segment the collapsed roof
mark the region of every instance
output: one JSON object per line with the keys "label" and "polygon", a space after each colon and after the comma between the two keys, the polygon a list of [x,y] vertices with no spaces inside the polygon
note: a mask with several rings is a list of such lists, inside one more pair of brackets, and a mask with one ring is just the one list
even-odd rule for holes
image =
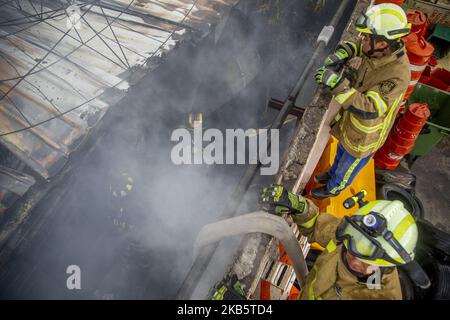
{"label": "collapsed roof", "polygon": [[79,147],[91,128],[97,124],[108,108],[123,97],[130,85],[138,81],[146,72],[157,66],[159,59],[193,31],[207,31],[211,25],[219,19],[220,13],[236,4],[238,0],[122,0],[85,1],[4,0],[0,5],[0,142],[12,153],[45,179],[52,177],[62,169],[72,152]]}

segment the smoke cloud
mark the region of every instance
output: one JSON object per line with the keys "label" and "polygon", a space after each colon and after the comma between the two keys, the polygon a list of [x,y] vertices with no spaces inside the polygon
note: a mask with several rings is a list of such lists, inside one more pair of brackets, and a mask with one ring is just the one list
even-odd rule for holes
{"label": "smoke cloud", "polygon": [[[51,192],[58,195],[36,207],[34,214],[48,216],[36,237],[14,256],[6,271],[0,277],[0,296],[9,298],[166,299],[174,298],[193,261],[193,243],[198,232],[203,225],[217,220],[246,167],[242,165],[174,165],[169,158],[174,144],[170,139],[172,131],[181,127],[189,128],[188,115],[192,112],[203,112],[203,128],[243,129],[267,127],[276,116],[277,111],[266,108],[268,98],[285,99],[312,53],[312,45],[321,29],[329,20],[340,1],[326,1],[328,7],[311,9],[310,4],[319,1],[275,0],[240,1],[212,34],[199,41],[185,41],[170,53],[159,67],[130,89],[128,95],[117,105],[112,107],[101,123],[102,130],[95,146],[67,181]],[[239,238],[224,242],[210,269],[198,295],[200,299],[212,284],[220,279],[237,247]],[[258,188],[271,181],[271,177],[257,176],[239,212],[246,213],[256,209]],[[132,178],[132,191],[118,201],[112,196],[110,186],[125,176]],[[70,265],[79,265],[81,272],[81,290],[67,290],[66,285],[66,268]],[[122,231],[110,220],[123,208],[122,217],[128,221],[133,229]],[[280,131],[281,156],[291,136],[294,121]]]}

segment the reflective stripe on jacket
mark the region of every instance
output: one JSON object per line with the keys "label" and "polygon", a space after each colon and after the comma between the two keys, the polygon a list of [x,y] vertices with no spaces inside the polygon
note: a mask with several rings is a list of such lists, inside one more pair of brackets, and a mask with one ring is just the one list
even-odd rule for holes
{"label": "reflective stripe on jacket", "polygon": [[[385,142],[394,122],[398,110],[408,86],[410,79],[410,69],[404,46],[390,55],[380,58],[372,58],[362,57],[362,63],[356,72],[351,84],[347,78],[333,91],[336,101],[343,107],[338,121],[333,127],[331,132],[351,155],[358,158],[363,158],[376,152]],[[355,46],[360,47],[359,42]]]}
{"label": "reflective stripe on jacket", "polygon": [[[391,272],[383,274],[381,281],[381,289],[369,289],[366,283],[359,282],[357,277],[352,274],[347,268],[341,258],[341,252],[342,244],[336,244],[335,234],[341,219],[329,214],[319,214],[318,208],[313,203],[309,201],[309,212],[304,217],[294,217],[295,222],[299,225],[300,231],[303,235],[307,236],[309,242],[316,242],[327,249],[318,257],[306,281],[304,288],[302,288],[300,299],[309,300],[335,300],[339,299],[343,300],[382,299],[402,299],[401,287],[397,269],[394,268]],[[314,222],[311,223],[312,218]]]}

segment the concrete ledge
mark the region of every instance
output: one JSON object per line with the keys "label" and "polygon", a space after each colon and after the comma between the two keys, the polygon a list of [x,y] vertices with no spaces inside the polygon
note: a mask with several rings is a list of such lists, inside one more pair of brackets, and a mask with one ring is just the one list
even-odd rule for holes
{"label": "concrete ledge", "polygon": [[[290,190],[296,193],[301,193],[316,166],[329,139],[330,123],[339,110],[339,106],[333,99],[328,90],[318,89],[307,108],[302,118],[297,125],[294,136],[284,157],[279,173],[273,181],[278,184],[282,184]],[[236,274],[240,280],[246,293],[247,298],[259,299],[253,295],[259,283],[262,274],[266,268],[267,264],[274,260],[278,260],[279,256],[277,241],[270,236],[259,234],[252,234],[244,238],[227,275]],[[356,5],[349,21],[343,32],[341,39],[346,39],[357,35],[353,27],[355,21],[359,15],[369,4],[370,0],[359,0]]]}

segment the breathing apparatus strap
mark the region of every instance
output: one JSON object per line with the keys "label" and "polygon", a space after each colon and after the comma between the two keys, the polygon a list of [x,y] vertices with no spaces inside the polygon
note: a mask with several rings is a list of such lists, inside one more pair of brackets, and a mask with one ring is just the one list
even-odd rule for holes
{"label": "breathing apparatus strap", "polygon": [[412,260],[410,256],[406,250],[404,248],[393,236],[392,232],[391,231],[387,231],[383,233],[383,237],[395,250],[405,262],[406,263],[410,263]]}
{"label": "breathing apparatus strap", "polygon": [[409,263],[399,266],[401,268],[406,271],[406,272],[413,283],[417,286],[423,289],[428,289],[431,285],[431,283],[429,277],[418,263],[418,262],[414,260]]}

